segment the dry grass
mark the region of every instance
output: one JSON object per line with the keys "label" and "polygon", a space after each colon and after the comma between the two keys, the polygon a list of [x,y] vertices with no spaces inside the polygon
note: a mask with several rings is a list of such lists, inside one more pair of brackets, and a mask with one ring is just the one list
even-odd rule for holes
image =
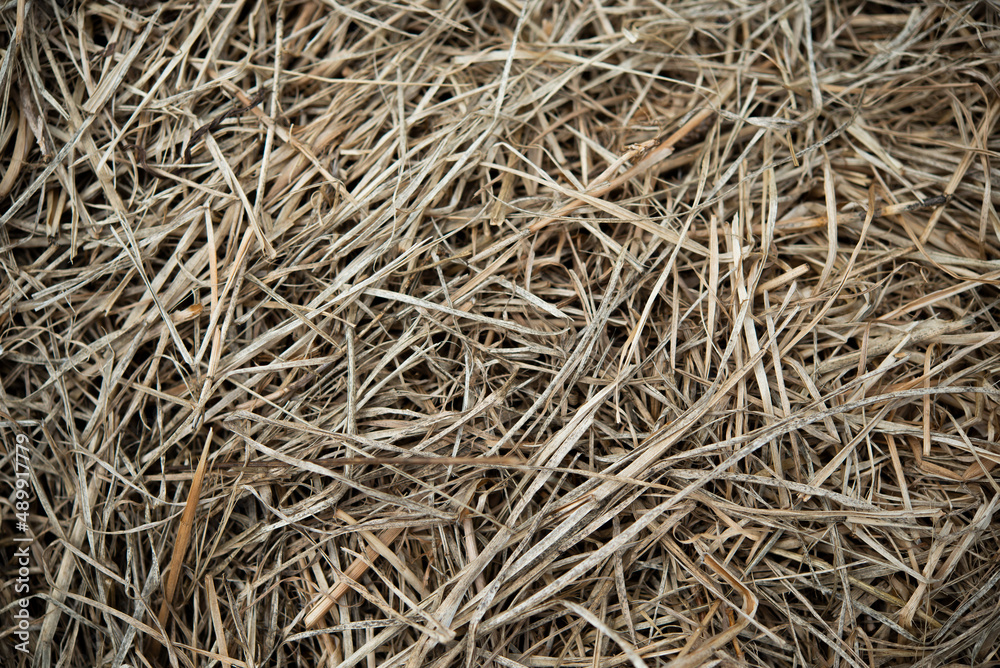
{"label": "dry grass", "polygon": [[999,176],[1000,26],[991,3],[599,1],[338,3],[334,0],[89,3],[7,0],[2,8],[2,311],[3,485],[14,484],[16,433],[31,441],[30,655],[15,652],[16,505],[3,502],[2,665],[471,667],[1000,665],[1000,484]]}

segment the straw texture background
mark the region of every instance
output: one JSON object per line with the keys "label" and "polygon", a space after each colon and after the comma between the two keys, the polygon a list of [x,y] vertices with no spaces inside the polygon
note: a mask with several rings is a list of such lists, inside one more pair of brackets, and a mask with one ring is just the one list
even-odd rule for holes
{"label": "straw texture background", "polygon": [[[992,2],[469,0],[241,0],[93,1],[7,0],[0,9],[0,345],[2,666],[348,667],[1000,666],[1000,445],[1000,218],[1000,21]],[[29,536],[29,653],[18,652],[17,537]],[[17,506],[18,435],[28,440],[31,500]]]}

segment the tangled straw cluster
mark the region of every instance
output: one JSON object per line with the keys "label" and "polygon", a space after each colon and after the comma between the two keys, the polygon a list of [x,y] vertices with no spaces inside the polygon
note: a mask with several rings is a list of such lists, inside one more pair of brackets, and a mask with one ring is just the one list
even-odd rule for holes
{"label": "tangled straw cluster", "polygon": [[[5,445],[0,474],[11,483],[15,433],[31,440],[31,657],[0,643],[3,665],[533,667],[998,665],[1000,394],[998,150],[1000,32],[990,3],[598,1],[358,2],[295,0],[58,4],[21,0],[3,5],[0,125],[3,165],[0,398]],[[3,550],[11,552],[11,504],[3,504]],[[0,609],[18,605],[5,586]]]}

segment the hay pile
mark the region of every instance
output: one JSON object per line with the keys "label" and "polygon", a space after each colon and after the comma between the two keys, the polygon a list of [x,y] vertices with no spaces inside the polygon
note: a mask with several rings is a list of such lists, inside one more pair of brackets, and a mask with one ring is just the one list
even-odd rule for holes
{"label": "hay pile", "polygon": [[1000,221],[997,216],[1000,32],[990,3],[810,2],[340,2],[325,0],[85,3],[8,0],[2,9],[2,312],[3,485],[15,485],[15,433],[30,440],[30,654],[16,651],[16,505],[4,502],[3,665],[120,666],[769,666],[998,665],[1000,394]]}

